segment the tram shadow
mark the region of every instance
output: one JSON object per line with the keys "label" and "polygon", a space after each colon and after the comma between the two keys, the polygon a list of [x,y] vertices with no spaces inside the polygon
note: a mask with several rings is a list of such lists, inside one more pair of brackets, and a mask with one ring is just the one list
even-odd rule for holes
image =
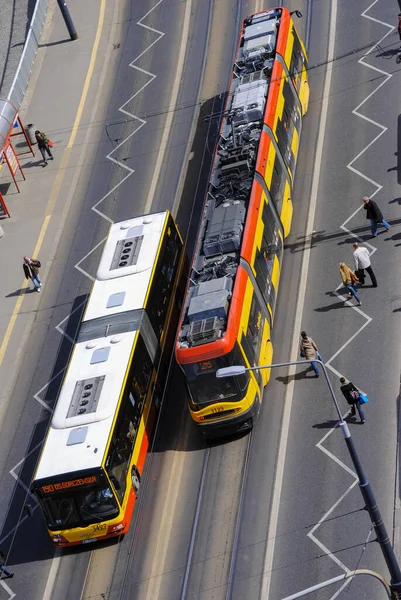
{"label": "tram shadow", "polygon": [[14,565],[52,558],[54,554],[54,550],[47,532],[44,520],[35,497],[30,492],[30,486],[46,433],[57,398],[67,364],[73,347],[72,342],[76,335],[82,314],[86,303],[87,295],[82,295],[75,299],[68,318],[63,327],[63,331],[48,383],[38,392],[35,379],[31,385],[29,395],[40,403],[41,408],[32,431],[25,458],[12,469],[10,473],[15,481],[14,487],[0,534],[0,546],[6,556],[11,548],[11,552],[7,562]]}
{"label": "tram shadow", "polygon": [[201,104],[199,114],[192,145],[190,149],[187,171],[180,199],[177,215],[177,223],[186,242],[188,257],[192,257],[197,235],[211,169],[223,111],[227,93],[212,97]]}

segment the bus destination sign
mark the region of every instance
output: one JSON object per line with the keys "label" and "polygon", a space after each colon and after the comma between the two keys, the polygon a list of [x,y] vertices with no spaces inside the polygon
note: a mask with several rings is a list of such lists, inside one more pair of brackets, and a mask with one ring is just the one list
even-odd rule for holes
{"label": "bus destination sign", "polygon": [[97,479],[95,475],[87,477],[71,480],[63,482],[46,485],[41,487],[42,494],[46,494],[56,492],[89,484],[96,483]]}

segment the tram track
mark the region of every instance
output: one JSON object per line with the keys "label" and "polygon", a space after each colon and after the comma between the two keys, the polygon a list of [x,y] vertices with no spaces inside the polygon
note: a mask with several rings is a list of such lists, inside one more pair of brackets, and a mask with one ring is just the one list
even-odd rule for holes
{"label": "tram track", "polygon": [[[217,600],[231,600],[233,592],[241,524],[242,520],[250,455],[252,446],[253,437],[252,430],[249,434],[222,445],[206,448],[205,453],[189,547],[183,578],[180,600],[188,600],[213,590],[213,598]],[[215,481],[221,477],[226,484],[223,494],[222,484],[219,491],[220,496],[226,495],[226,499],[217,503],[213,494]],[[220,524],[217,532],[215,526],[216,522]]]}

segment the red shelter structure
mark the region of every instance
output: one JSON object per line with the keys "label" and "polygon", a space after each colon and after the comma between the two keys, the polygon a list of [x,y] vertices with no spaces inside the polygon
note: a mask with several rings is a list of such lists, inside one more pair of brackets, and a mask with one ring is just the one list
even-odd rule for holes
{"label": "red shelter structure", "polygon": [[[11,175],[19,193],[19,187],[15,176],[20,172],[25,181],[25,177],[18,156],[28,152],[34,154],[31,143],[22,123],[15,106],[8,100],[4,99],[0,99],[0,165],[7,164]],[[12,142],[12,136],[23,135],[29,148],[30,149],[19,154],[16,152]],[[19,128],[19,132],[12,133],[15,128]]]}

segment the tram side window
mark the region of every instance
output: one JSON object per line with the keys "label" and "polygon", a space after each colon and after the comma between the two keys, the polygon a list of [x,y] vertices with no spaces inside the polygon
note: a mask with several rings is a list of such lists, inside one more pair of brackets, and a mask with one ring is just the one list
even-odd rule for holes
{"label": "tram side window", "polygon": [[277,154],[276,154],[273,171],[272,179],[270,187],[270,192],[274,202],[277,208],[278,213],[281,214],[281,210],[283,198],[286,175],[283,171],[282,165],[279,158]]}
{"label": "tram side window", "polygon": [[272,269],[275,256],[281,261],[283,249],[282,239],[279,232],[281,228],[277,217],[270,204],[265,201],[263,211],[262,217],[264,228],[261,247],[257,254],[255,263],[256,279],[263,296],[266,304],[270,304],[271,309],[274,314],[276,293],[271,282]]}
{"label": "tram side window", "polygon": [[255,292],[254,291],[251,307],[247,330],[245,335],[242,336],[242,344],[249,363],[253,366],[257,365],[259,357],[263,331],[264,319],[261,306],[258,300]]}
{"label": "tram side window", "polygon": [[293,138],[294,127],[298,126],[299,116],[296,107],[293,92],[287,80],[285,80],[283,84],[283,94],[284,100],[283,113],[281,119],[278,120],[276,129],[279,149],[288,167],[293,171],[295,160],[291,147]]}
{"label": "tram side window", "polygon": [[294,93],[288,81],[286,80],[283,87],[284,105],[283,120],[287,131],[290,131],[291,139],[294,126],[298,127],[300,118],[300,114],[297,108],[296,101],[295,103]]}
{"label": "tram side window", "polygon": [[159,340],[163,331],[167,312],[171,295],[171,291],[174,281],[179,261],[181,246],[181,242],[176,229],[171,219],[170,220],[160,253],[153,279],[150,296],[146,307],[149,317],[151,323]]}
{"label": "tram side window", "polygon": [[293,82],[297,90],[299,91],[303,65],[304,63],[304,56],[299,38],[297,33],[294,27],[292,28],[293,42],[293,48],[290,65],[289,71]]}
{"label": "tram side window", "polygon": [[120,413],[113,433],[108,456],[106,462],[106,468],[109,476],[115,488],[121,503],[126,490],[127,472],[138,431],[141,417],[143,412],[152,372],[152,364],[141,335],[138,340],[128,381],[120,409]]}

